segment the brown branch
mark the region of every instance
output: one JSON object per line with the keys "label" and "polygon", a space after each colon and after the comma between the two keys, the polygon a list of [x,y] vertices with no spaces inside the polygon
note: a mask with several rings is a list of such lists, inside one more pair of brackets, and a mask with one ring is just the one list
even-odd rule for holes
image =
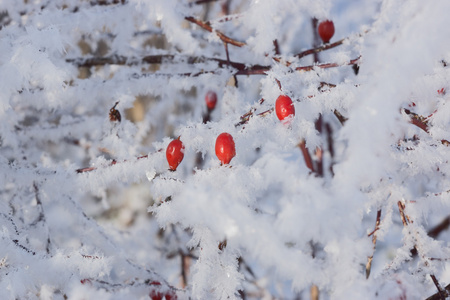
{"label": "brown branch", "polygon": [[228,43],[224,43],[224,46],[226,54],[227,64],[230,65],[231,65],[230,57],[228,49]]}
{"label": "brown branch", "polygon": [[[174,60],[176,56],[167,54],[165,55],[150,55],[139,58],[135,57],[127,57],[118,55],[114,55],[106,57],[78,58],[66,59],[66,62],[71,63],[79,67],[86,67],[88,68],[96,66],[113,65],[128,65],[126,66],[136,65],[144,63],[151,64],[160,64],[166,61]],[[201,57],[183,57],[188,64],[203,63],[201,62],[212,61],[217,62],[219,67],[225,67],[230,66],[238,70],[237,75],[249,75],[252,73],[256,73],[264,75],[270,68],[270,66],[255,65],[248,67],[245,63],[234,62],[229,60],[229,55],[226,46],[227,60],[217,58]],[[192,76],[199,73],[187,73],[183,74],[175,74],[173,75],[188,76]],[[167,76],[172,74],[163,74]],[[206,71],[201,73],[208,73]]]}
{"label": "brown branch", "polygon": [[403,109],[404,112],[409,116],[410,116],[410,123],[415,125],[424,131],[428,133],[429,133],[428,128],[428,122],[424,117],[412,112],[408,109]]}
{"label": "brown branch", "polygon": [[[251,117],[253,117],[253,115],[257,108],[254,105],[249,111],[240,117],[240,121],[239,122],[235,124],[235,127],[242,125],[247,124]],[[263,98],[261,98],[258,102],[259,106],[260,105],[266,100]]]}
{"label": "brown branch", "polygon": [[181,262],[181,280],[182,280],[181,284],[182,288],[184,288],[188,285],[188,281],[187,281],[190,265],[191,258],[188,256],[180,249],[179,251]]}
{"label": "brown branch", "polygon": [[448,295],[449,295],[447,291],[443,289],[442,288],[439,283],[435,276],[436,275],[430,274],[431,279],[432,277],[433,282],[435,285],[438,291],[439,299],[444,300],[445,300]]}
{"label": "brown branch", "polygon": [[340,111],[334,110],[333,114],[334,112],[334,114],[343,126],[345,123],[345,122],[349,119],[345,117],[339,112]]}
{"label": "brown branch", "polygon": [[406,227],[409,223],[409,217],[405,214],[404,209],[405,209],[405,205],[400,201],[397,202],[400,214],[401,219],[404,226]]}
{"label": "brown branch", "polygon": [[315,69],[313,68],[324,68],[322,69],[337,67],[348,65],[353,65],[358,63],[361,57],[360,55],[359,57],[358,57],[347,62],[343,64],[333,63],[329,63],[317,64],[308,66],[298,67],[294,69],[297,71],[311,71]]}
{"label": "brown branch", "polygon": [[196,5],[205,4],[213,2],[216,2],[220,0],[199,0],[189,3],[189,6]]}
{"label": "brown branch", "polygon": [[[434,114],[432,114],[426,118],[422,116],[412,112],[408,109],[403,109],[404,112],[409,116],[410,116],[410,123],[418,127],[427,133],[429,133],[429,131],[428,118]],[[448,146],[450,145],[450,141],[443,139],[440,141],[443,145]]]}
{"label": "brown branch", "polygon": [[274,50],[276,55],[280,55],[280,53],[279,44],[277,39],[275,39],[274,41],[273,39]]}
{"label": "brown branch", "polygon": [[444,220],[433,228],[428,231],[428,236],[429,236],[433,238],[437,238],[437,237],[441,232],[446,230],[449,228],[450,224],[450,216],[447,216]]}
{"label": "brown branch", "polygon": [[305,140],[302,140],[298,145],[298,146],[302,152],[305,162],[306,166],[313,172],[315,172],[311,156],[306,146]]}
{"label": "brown branch", "polygon": [[109,0],[111,1],[105,0],[99,0],[95,1],[91,1],[90,4],[93,6],[100,5],[98,6],[103,6],[119,4],[125,4],[128,2],[125,0]]}
{"label": "brown branch", "polygon": [[368,260],[366,266],[366,279],[368,279],[370,275],[372,262],[373,260],[373,256],[376,248],[377,236],[376,232],[378,231],[380,223],[381,215],[381,210],[380,208],[377,212],[376,222],[374,231],[372,233],[368,234],[369,238],[372,234],[373,251],[372,255],[368,257]]}
{"label": "brown branch", "polygon": [[210,24],[209,22],[204,22],[193,17],[185,17],[186,20],[199,26],[203,29],[209,32],[213,32],[213,30],[216,34],[223,42],[231,44],[238,47],[241,47],[246,45],[246,43],[238,41],[235,40],[227,36],[221,32],[213,29]]}
{"label": "brown branch", "polygon": [[345,38],[330,44],[326,44],[321,46],[310,49],[304,51],[294,55],[295,57],[300,58],[307,56],[307,55],[316,54],[323,51],[333,48],[334,48],[343,44],[345,40],[349,39],[347,38]]}
{"label": "brown branch", "polygon": [[[94,57],[85,59],[81,58],[76,58],[66,59],[66,62],[74,64],[79,67],[86,67],[88,68],[96,66],[113,65],[137,65],[142,63],[155,64],[160,64],[167,60],[167,61],[176,59],[174,55],[151,55],[140,58],[120,56],[119,54],[106,57]],[[238,70],[234,75],[264,75],[272,68],[269,66],[257,65],[247,66],[246,64],[217,58],[199,57],[185,57],[188,64],[200,63],[207,61],[216,61],[220,67],[230,66]],[[294,70],[299,71],[311,71],[315,68],[329,68],[355,64],[359,61],[360,57],[359,57],[344,64],[332,63],[317,64],[308,66],[298,67]],[[195,77],[203,74],[214,73],[214,71],[203,71],[195,73],[165,74],[157,73],[151,75],[168,76],[191,76]],[[133,76],[138,78],[146,75],[139,75]]]}
{"label": "brown branch", "polygon": [[[425,299],[428,300],[442,300],[446,298],[442,298],[439,292],[438,290],[438,292],[427,298]],[[447,294],[450,293],[450,284],[445,287],[445,291]]]}
{"label": "brown branch", "polygon": [[[96,170],[98,168],[96,167],[84,167],[86,168],[81,168],[76,170],[76,173],[84,173]],[[110,166],[114,165],[118,163],[120,163],[115,160],[112,160],[108,166]],[[145,158],[148,158],[148,155],[143,155],[145,156],[141,156],[137,157],[137,160]],[[161,149],[156,152],[160,152],[163,150]],[[127,160],[125,160],[121,162],[127,162]]]}

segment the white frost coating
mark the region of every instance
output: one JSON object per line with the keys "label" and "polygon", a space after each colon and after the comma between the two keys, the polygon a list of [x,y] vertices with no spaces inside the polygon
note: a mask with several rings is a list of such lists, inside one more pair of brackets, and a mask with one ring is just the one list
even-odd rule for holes
{"label": "white frost coating", "polygon": [[[86,1],[0,1],[0,299],[170,299],[282,299],[310,299],[311,286],[316,285],[322,299],[425,299],[437,293],[431,274],[445,287],[450,282],[448,217],[450,209],[449,127],[450,123],[450,39],[449,1],[437,0],[431,5],[419,0],[401,1],[253,0],[212,1],[208,4],[174,0]],[[319,53],[317,63],[312,54],[297,59],[296,54],[315,46],[312,18],[334,20],[337,31],[330,43],[349,37],[340,45]],[[232,134],[237,151],[229,165],[221,166],[215,154],[215,140],[222,131]],[[290,95],[297,113],[287,126],[280,123],[272,109],[280,94]],[[179,136],[184,146],[184,159],[172,173],[165,156],[168,143]],[[215,110],[207,112],[204,96],[211,89],[219,96]],[[228,44],[229,63],[219,32],[246,45],[239,47]],[[214,27],[211,33],[184,19],[189,15]],[[359,73],[346,63],[358,57]],[[366,280],[366,264],[373,254],[370,276]],[[281,53],[274,59],[276,39]],[[380,224],[375,230],[377,212]]]}

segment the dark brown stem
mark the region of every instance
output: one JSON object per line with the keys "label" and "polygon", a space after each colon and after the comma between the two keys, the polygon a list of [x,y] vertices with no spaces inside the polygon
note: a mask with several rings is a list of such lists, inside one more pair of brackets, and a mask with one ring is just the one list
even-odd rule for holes
{"label": "dark brown stem", "polygon": [[189,4],[190,6],[195,5],[205,4],[213,2],[216,2],[220,0],[196,0],[198,1],[192,2]]}
{"label": "dark brown stem", "polygon": [[190,262],[191,258],[190,257],[185,255],[181,249],[179,252],[180,253],[181,263],[181,270],[182,284],[181,282],[182,288],[185,288],[187,286],[188,282],[187,283],[188,271],[190,266]]}
{"label": "dark brown stem", "polygon": [[333,63],[326,63],[308,66],[298,67],[294,69],[297,71],[311,71],[315,69],[313,68],[324,68],[322,69],[337,67],[348,65],[353,65],[358,63],[361,57],[360,55],[359,57],[358,57],[347,62],[343,64]]}
{"label": "dark brown stem", "polygon": [[[81,168],[76,170],[76,173],[84,173],[96,170],[98,168],[94,167],[84,167],[86,168]],[[136,158],[137,160],[141,159],[148,158],[148,155],[143,155],[145,156],[140,156]],[[112,160],[109,165],[110,166],[114,165],[118,163],[120,163],[115,160]],[[156,152],[160,152],[163,150],[161,149]],[[122,161],[125,162],[126,162],[126,160]]]}
{"label": "dark brown stem", "polygon": [[448,295],[448,292],[441,287],[438,281],[435,276],[436,275],[430,274],[431,279],[432,277],[433,282],[435,285],[438,291],[439,298],[442,300],[445,300]]}
{"label": "dark brown stem", "polygon": [[280,55],[280,51],[278,41],[276,38],[274,41],[273,39],[273,43],[275,52],[276,55]]}
{"label": "dark brown stem", "polygon": [[280,80],[276,79],[275,80],[281,92],[282,88]]}
{"label": "dark brown stem", "polygon": [[306,50],[302,52],[295,55],[295,57],[300,58],[307,56],[307,55],[316,54],[318,53],[329,49],[334,48],[343,44],[345,40],[349,39],[347,37],[336,42],[330,44],[326,44],[321,46]]}
{"label": "dark brown stem", "polygon": [[[317,147],[314,154],[317,160],[316,169],[317,174],[321,177],[323,177],[324,173],[323,172],[323,150],[321,146]],[[315,123],[315,127],[319,134],[322,134],[323,130],[322,129],[323,121],[322,116],[320,113],[319,116]]]}
{"label": "dark brown stem", "polygon": [[[439,292],[436,293],[431,296],[425,299],[428,300],[441,300],[446,298],[442,298]],[[450,284],[445,287],[445,290],[447,294],[450,293]]]}
{"label": "dark brown stem", "polygon": [[100,5],[98,6],[103,6],[119,4],[125,4],[128,2],[125,0],[98,0],[96,1],[92,1],[89,3],[93,6]]}
{"label": "dark brown stem", "polygon": [[311,156],[306,146],[306,144],[304,140],[302,140],[298,145],[298,146],[302,152],[305,162],[306,166],[313,172],[315,172]]}
{"label": "dark brown stem", "polygon": [[[427,133],[429,133],[429,129],[428,120],[427,120],[431,115],[427,117],[422,116],[412,112],[408,109],[403,109],[404,112],[409,116],[410,116],[410,123],[418,127]],[[450,141],[443,139],[440,141],[443,145],[448,146],[450,145]]]}
{"label": "dark brown stem", "polygon": [[405,214],[404,209],[405,209],[405,205],[400,201],[397,202],[398,206],[400,215],[402,222],[405,227],[409,224],[409,217]]}
{"label": "dark brown stem", "polygon": [[366,265],[366,279],[368,279],[370,275],[372,262],[373,260],[373,256],[376,248],[377,236],[376,232],[378,231],[380,223],[381,217],[381,210],[380,208],[377,212],[376,222],[374,231],[368,235],[370,237],[372,234],[373,251],[372,255],[369,257]]}
{"label": "dark brown stem", "polygon": [[231,65],[229,53],[228,47],[228,43],[224,43],[225,51],[227,60],[227,64],[230,65]]}
{"label": "dark brown stem", "polygon": [[[313,38],[313,43],[314,49],[316,49],[319,42],[318,29],[317,31],[318,26],[318,22],[317,18],[312,18],[312,22]],[[314,63],[319,63],[319,57],[318,53],[320,52],[315,51],[317,52],[313,52],[314,56]]]}
{"label": "dark brown stem", "polygon": [[328,123],[325,124],[325,125],[327,137],[328,148],[329,154],[330,152],[331,159],[334,159],[334,148],[333,131],[331,125]]}
{"label": "dark brown stem", "polygon": [[437,237],[441,232],[446,230],[449,228],[450,224],[450,216],[447,216],[444,220],[433,228],[428,231],[428,236],[429,236],[433,238],[437,238]]}
{"label": "dark brown stem", "polygon": [[404,111],[409,117],[410,115],[410,123],[415,125],[420,128],[424,131],[428,133],[428,121],[424,117],[412,112],[408,109],[404,109]]}
{"label": "dark brown stem", "polygon": [[348,119],[349,118],[344,117],[339,111],[335,110],[334,109],[334,114],[343,126],[345,123]]}

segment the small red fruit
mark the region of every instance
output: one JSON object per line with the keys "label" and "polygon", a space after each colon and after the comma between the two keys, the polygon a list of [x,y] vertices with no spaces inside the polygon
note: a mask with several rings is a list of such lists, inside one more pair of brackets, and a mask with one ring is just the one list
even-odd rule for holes
{"label": "small red fruit", "polygon": [[209,111],[211,111],[215,108],[217,101],[217,94],[213,91],[208,91],[205,96],[205,99],[206,105]]}
{"label": "small red fruit", "polygon": [[223,132],[225,133],[222,133],[217,137],[215,147],[215,151],[216,155],[223,165],[224,164],[229,164],[229,163],[236,154],[235,145],[233,138],[230,134]]}
{"label": "small red fruit", "polygon": [[285,95],[281,95],[277,98],[275,106],[276,114],[279,120],[282,121],[289,117],[291,117],[295,116],[295,108],[291,99],[291,98]]}
{"label": "small red fruit", "polygon": [[333,22],[329,20],[325,20],[320,23],[318,27],[318,31],[319,35],[324,43],[328,43],[333,36],[335,32],[334,22],[333,24]]}
{"label": "small red fruit", "polygon": [[175,171],[183,159],[184,157],[184,150],[185,148],[179,137],[178,138],[170,142],[167,148],[166,153],[166,157],[169,164],[170,170]]}

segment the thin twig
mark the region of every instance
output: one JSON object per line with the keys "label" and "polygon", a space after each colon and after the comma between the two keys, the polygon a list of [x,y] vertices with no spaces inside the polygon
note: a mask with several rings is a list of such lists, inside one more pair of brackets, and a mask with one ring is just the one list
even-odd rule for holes
{"label": "thin twig", "polygon": [[318,53],[329,49],[334,48],[343,44],[345,40],[349,39],[347,38],[345,38],[330,44],[326,44],[321,46],[306,50],[295,55],[294,56],[298,58],[301,58],[307,56],[307,55],[316,54]]}
{"label": "thin twig", "polygon": [[439,283],[435,276],[436,275],[430,274],[431,279],[432,277],[433,282],[435,285],[438,291],[438,294],[441,300],[445,300],[448,295],[447,291],[443,289],[442,288]]}
{"label": "thin twig", "polygon": [[378,231],[380,223],[381,215],[381,209],[378,209],[377,214],[375,227],[374,231],[367,235],[370,237],[372,234],[373,251],[372,255],[368,257],[368,260],[366,266],[366,279],[368,279],[370,275],[372,262],[373,260],[374,253],[376,248],[377,236],[376,232]]}
{"label": "thin twig", "polygon": [[221,32],[213,29],[210,24],[209,22],[204,22],[200,20],[193,17],[185,17],[186,20],[199,26],[203,29],[209,32],[213,32],[213,30],[216,34],[223,42],[231,44],[238,47],[241,47],[246,45],[246,43],[235,40],[227,36]]}
{"label": "thin twig", "polygon": [[[428,300],[441,300],[446,298],[442,298],[439,292],[438,290],[438,292],[427,298],[425,299]],[[445,290],[448,295],[450,292],[450,284],[445,287]]]}
{"label": "thin twig", "polygon": [[196,5],[205,4],[213,2],[216,2],[220,0],[199,0],[189,3],[189,6]]}
{"label": "thin twig", "polygon": [[437,238],[437,237],[441,232],[446,230],[449,228],[450,224],[450,216],[447,216],[443,221],[428,231],[428,236],[432,237],[433,238]]}
{"label": "thin twig", "polygon": [[298,146],[302,152],[305,162],[306,166],[314,173],[315,172],[311,156],[306,146],[305,140],[302,140],[298,145]]}
{"label": "thin twig", "polygon": [[280,55],[280,50],[279,46],[278,41],[276,38],[275,40],[273,40],[274,49],[275,53],[275,55]]}
{"label": "thin twig", "polygon": [[333,112],[336,117],[343,126],[345,123],[348,119],[349,118],[344,117],[338,110],[334,110],[334,112]]}
{"label": "thin twig", "polygon": [[[76,170],[76,173],[84,173],[96,170],[98,168],[96,167],[84,167],[86,168],[81,168]],[[116,161],[117,160],[112,160],[108,166],[112,166],[120,162]],[[144,155],[136,158],[137,160],[141,159],[148,158],[148,155]],[[163,150],[161,149],[156,152],[160,152]],[[127,161],[127,160],[125,160],[121,162],[128,162]]]}
{"label": "thin twig", "polygon": [[347,62],[342,64],[334,63],[327,63],[319,64],[308,66],[298,67],[294,69],[297,71],[311,71],[315,69],[316,68],[324,68],[322,69],[337,67],[349,65],[353,65],[358,63],[361,57],[360,55],[359,57],[358,57]]}
{"label": "thin twig", "polygon": [[405,209],[405,205],[400,201],[397,202],[400,214],[401,219],[404,226],[406,227],[409,223],[409,217],[405,214],[404,209]]}

